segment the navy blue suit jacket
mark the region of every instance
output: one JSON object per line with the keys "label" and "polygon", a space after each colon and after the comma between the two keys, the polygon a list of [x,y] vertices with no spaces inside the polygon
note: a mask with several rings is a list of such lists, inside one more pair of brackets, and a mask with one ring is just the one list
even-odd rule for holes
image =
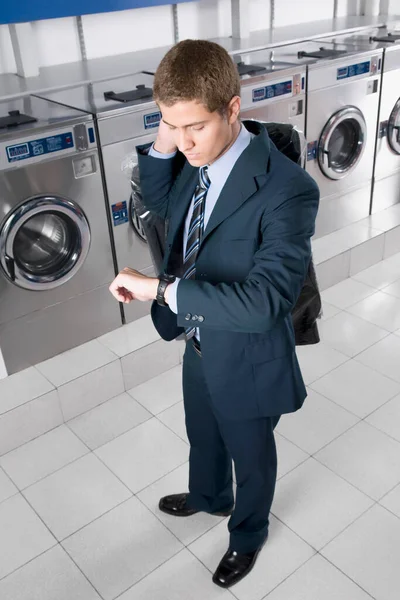
{"label": "navy blue suit jacket", "polygon": [[[205,376],[216,410],[227,418],[236,419],[272,416],[295,411],[304,403],[306,392],[296,355],[291,311],[299,296],[311,256],[311,243],[319,201],[318,186],[308,174],[276,149],[262,124],[254,121],[244,121],[244,126],[256,136],[238,159],[222,191],[205,230],[197,258],[195,280],[182,280],[177,288],[178,314],[153,302],[152,315],[154,325],[164,340],[173,340],[189,326],[199,326]],[[192,167],[180,152],[172,159],[161,160],[149,156],[138,146],[138,158],[143,201],[146,207],[169,221],[164,266],[165,272],[180,275],[182,262],[184,221],[198,180],[198,168]]]}

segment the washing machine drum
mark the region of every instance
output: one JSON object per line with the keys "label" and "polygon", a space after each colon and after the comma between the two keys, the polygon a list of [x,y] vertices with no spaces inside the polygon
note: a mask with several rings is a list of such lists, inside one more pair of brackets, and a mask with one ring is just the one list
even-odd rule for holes
{"label": "washing machine drum", "polygon": [[64,284],[74,276],[85,261],[90,245],[90,228],[86,217],[81,209],[75,202],[56,196],[42,196],[29,199],[10,213],[0,231],[0,264],[8,279],[21,288],[39,291],[51,289]]}
{"label": "washing machine drum", "polygon": [[400,97],[396,103],[392,111],[388,122],[387,133],[387,137],[390,149],[396,154],[400,155]]}
{"label": "washing machine drum", "polygon": [[332,115],[324,127],[319,140],[318,147],[318,160],[320,168],[326,177],[335,180],[342,179],[352,172],[359,162],[365,149],[367,132],[367,126],[363,115],[357,107],[350,106],[340,110]]}

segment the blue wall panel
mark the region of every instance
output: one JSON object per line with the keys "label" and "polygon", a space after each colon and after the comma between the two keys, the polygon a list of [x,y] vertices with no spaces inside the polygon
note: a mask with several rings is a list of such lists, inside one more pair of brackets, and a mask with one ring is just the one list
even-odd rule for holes
{"label": "blue wall panel", "polygon": [[0,24],[35,21],[38,20],[108,12],[169,4],[192,0],[0,0]]}

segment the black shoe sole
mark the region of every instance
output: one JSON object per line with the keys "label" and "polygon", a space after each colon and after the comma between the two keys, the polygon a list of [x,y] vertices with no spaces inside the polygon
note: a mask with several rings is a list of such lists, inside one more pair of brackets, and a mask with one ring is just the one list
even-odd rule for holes
{"label": "black shoe sole", "polygon": [[[189,517],[200,512],[205,512],[193,509],[191,512],[181,512],[171,511],[159,505],[159,510],[171,516],[184,518],[185,517]],[[212,516],[226,517],[231,515],[233,513],[234,507],[232,507],[232,508],[225,511],[221,511],[210,513]]]}

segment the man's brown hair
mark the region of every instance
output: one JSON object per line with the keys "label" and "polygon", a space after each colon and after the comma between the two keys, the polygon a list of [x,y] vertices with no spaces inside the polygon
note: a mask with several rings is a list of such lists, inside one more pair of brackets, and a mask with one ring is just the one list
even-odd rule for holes
{"label": "man's brown hair", "polygon": [[153,89],[154,100],[167,106],[171,106],[180,101],[190,101],[194,100],[200,102],[211,112],[219,111],[222,115],[233,96],[240,96],[240,80],[237,68],[226,50],[214,42],[188,39],[180,42],[171,48],[164,57],[159,65],[155,74]]}

